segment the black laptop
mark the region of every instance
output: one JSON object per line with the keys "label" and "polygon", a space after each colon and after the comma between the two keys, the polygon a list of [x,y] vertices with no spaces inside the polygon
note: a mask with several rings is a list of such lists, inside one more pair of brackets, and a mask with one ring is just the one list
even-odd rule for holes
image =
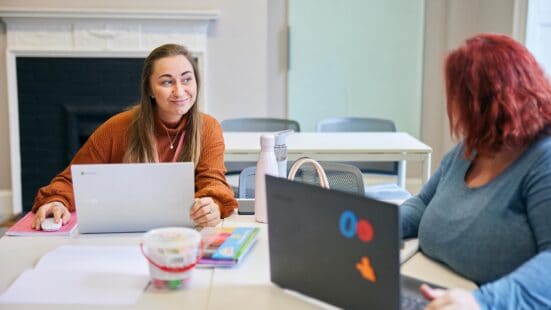
{"label": "black laptop", "polygon": [[342,308],[351,309],[421,309],[427,304],[419,291],[420,281],[400,275],[399,248],[399,215],[397,206],[358,195],[332,190],[275,177],[266,176],[271,281],[281,287],[299,292]]}

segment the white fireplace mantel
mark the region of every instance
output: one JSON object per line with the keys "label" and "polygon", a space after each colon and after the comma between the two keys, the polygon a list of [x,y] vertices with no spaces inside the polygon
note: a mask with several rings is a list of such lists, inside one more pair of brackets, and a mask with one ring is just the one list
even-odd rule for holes
{"label": "white fireplace mantel", "polygon": [[142,10],[58,9],[5,9],[0,11],[0,19],[6,24],[6,86],[8,98],[12,187],[12,208],[11,213],[16,214],[22,211],[20,140],[19,131],[16,66],[16,56],[39,57],[145,57],[154,48],[167,43],[176,43],[185,45],[198,60],[200,73],[203,78],[202,95],[200,105],[202,110],[206,110],[208,79],[206,75],[208,27],[220,17],[219,11],[182,10],[160,11]]}
{"label": "white fireplace mantel", "polygon": [[3,19],[7,18],[12,19],[36,19],[40,18],[51,19],[116,19],[155,20],[191,20],[208,21],[217,19],[220,14],[218,11],[179,10],[164,11],[144,10],[88,9],[81,9],[77,10],[71,9],[13,9],[11,10],[0,10],[0,15]]}
{"label": "white fireplace mantel", "polygon": [[208,26],[211,21],[217,20],[220,14],[218,11],[156,11],[120,10],[62,10],[35,9],[31,10],[0,10],[0,17],[6,24],[8,50],[19,54],[32,56],[36,54],[58,56],[70,56],[71,51],[77,55],[87,52],[95,55],[115,56],[120,53],[137,52],[145,53],[158,46],[167,42],[180,42],[193,52],[200,53],[205,52]]}

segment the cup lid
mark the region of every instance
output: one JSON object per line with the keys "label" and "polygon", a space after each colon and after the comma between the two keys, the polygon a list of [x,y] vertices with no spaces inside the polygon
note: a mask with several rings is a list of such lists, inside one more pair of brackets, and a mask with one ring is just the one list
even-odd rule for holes
{"label": "cup lid", "polygon": [[143,236],[145,247],[167,248],[173,248],[182,247],[195,246],[199,245],[201,238],[200,233],[194,229],[182,227],[166,227],[164,228],[159,228],[151,230],[145,233],[144,238]]}

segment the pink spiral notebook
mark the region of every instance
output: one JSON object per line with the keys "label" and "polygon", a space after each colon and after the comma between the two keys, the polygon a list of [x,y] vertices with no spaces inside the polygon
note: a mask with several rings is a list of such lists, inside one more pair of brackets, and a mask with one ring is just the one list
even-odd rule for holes
{"label": "pink spiral notebook", "polygon": [[62,226],[58,231],[50,231],[34,230],[31,226],[33,220],[35,215],[33,212],[29,212],[23,217],[8,230],[5,233],[6,236],[70,236],[76,231],[77,225],[77,217],[75,212],[71,212],[71,218],[67,224]]}

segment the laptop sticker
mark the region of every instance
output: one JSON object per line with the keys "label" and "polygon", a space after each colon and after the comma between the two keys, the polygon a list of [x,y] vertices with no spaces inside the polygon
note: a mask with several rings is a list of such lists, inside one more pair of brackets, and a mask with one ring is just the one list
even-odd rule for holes
{"label": "laptop sticker", "polygon": [[341,215],[339,221],[339,229],[341,234],[346,238],[353,238],[357,234],[360,241],[367,243],[373,239],[374,235],[374,231],[373,227],[370,222],[366,219],[358,219],[355,213],[349,210],[345,210]]}
{"label": "laptop sticker", "polygon": [[358,236],[358,237],[361,241],[366,243],[371,241],[373,238],[374,232],[373,228],[371,224],[368,220],[364,219],[360,219],[357,224],[357,229],[356,229]]}
{"label": "laptop sticker", "polygon": [[[349,239],[355,237],[356,235],[361,242],[368,243],[374,239],[374,229],[371,223],[366,219],[359,219],[355,213],[349,210],[345,210],[341,215],[339,219],[339,231],[345,238]],[[363,278],[368,281],[375,283],[376,281],[376,274],[368,256],[363,256],[360,262],[356,263],[355,267]]]}
{"label": "laptop sticker", "polygon": [[359,263],[356,264],[356,269],[359,271],[361,276],[365,279],[374,283],[376,282],[376,277],[375,272],[372,267],[370,261],[369,257],[364,256]]}
{"label": "laptop sticker", "polygon": [[342,235],[347,238],[352,238],[354,237],[356,233],[357,217],[352,211],[347,210],[342,213],[340,217],[339,224],[339,229]]}

